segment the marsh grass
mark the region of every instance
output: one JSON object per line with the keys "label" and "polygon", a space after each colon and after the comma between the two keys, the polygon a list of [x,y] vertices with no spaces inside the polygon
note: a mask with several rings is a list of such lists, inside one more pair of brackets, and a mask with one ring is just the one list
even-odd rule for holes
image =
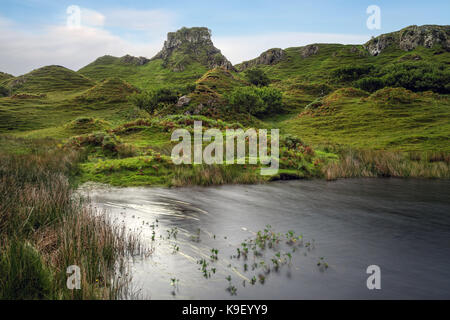
{"label": "marsh grass", "polygon": [[254,166],[254,170],[247,170],[241,165],[194,165],[190,166],[184,165],[174,166],[174,176],[171,182],[171,186],[188,186],[197,185],[204,186],[230,184],[251,184],[264,182],[264,176],[260,176],[260,172],[256,166]]}
{"label": "marsh grass", "polygon": [[[96,211],[87,201],[76,194],[71,183],[71,176],[77,172],[77,163],[84,157],[76,151],[46,151],[24,155],[0,154],[0,299],[113,299],[126,298],[129,280],[127,269],[127,261],[130,256],[143,253],[136,235],[126,232],[125,228],[115,225],[109,217]],[[66,285],[67,277],[66,270],[69,265],[78,265],[81,270],[81,290],[69,290]]]}
{"label": "marsh grass", "polygon": [[403,152],[376,150],[356,150],[349,149],[340,152],[340,160],[329,162],[322,170],[325,177],[329,180],[333,180],[339,178],[372,177],[433,178],[450,178],[450,156],[441,152],[425,152],[421,153],[417,152],[409,153]]}

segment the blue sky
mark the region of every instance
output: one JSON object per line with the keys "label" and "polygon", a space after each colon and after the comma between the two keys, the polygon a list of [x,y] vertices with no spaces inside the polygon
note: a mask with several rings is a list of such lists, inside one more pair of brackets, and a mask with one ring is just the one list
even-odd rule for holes
{"label": "blue sky", "polygon": [[[263,51],[272,47],[298,46],[316,42],[362,43],[374,35],[394,31],[413,24],[449,24],[450,1],[429,0],[425,1],[327,1],[323,0],[309,1],[266,0],[186,1],[139,0],[131,1],[104,0],[96,1],[73,0],[67,1],[26,0],[0,0],[0,71],[21,74],[46,64],[61,64],[75,70],[104,54],[121,55],[127,53],[152,57],[161,47],[166,34],[183,26],[206,26],[212,30],[214,43],[234,63],[253,58]],[[67,30],[66,24],[67,16],[66,10],[71,4],[81,7],[82,21],[81,30]],[[381,10],[381,30],[369,30],[366,25],[367,16],[366,9],[369,5],[378,5]]]}

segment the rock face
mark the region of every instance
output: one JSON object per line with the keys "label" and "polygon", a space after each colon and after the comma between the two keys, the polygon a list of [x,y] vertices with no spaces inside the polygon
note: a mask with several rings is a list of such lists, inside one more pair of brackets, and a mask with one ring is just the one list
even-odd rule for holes
{"label": "rock face", "polygon": [[319,47],[316,45],[315,44],[311,44],[301,48],[300,51],[301,56],[304,58],[306,58],[313,55],[317,54],[319,50]]}
{"label": "rock face", "polygon": [[144,65],[150,61],[150,60],[144,57],[136,57],[129,55],[125,55],[119,59],[120,62],[126,64],[130,64],[140,66]]}
{"label": "rock face", "polygon": [[192,28],[183,28],[175,32],[168,33],[167,39],[164,44],[163,49],[151,60],[158,59],[162,59],[164,66],[174,71],[183,71],[187,65],[193,62],[198,62],[206,67],[210,69],[217,67],[221,67],[230,70],[234,70],[232,64],[222,55],[220,50],[214,47],[211,37],[211,32],[209,29],[202,27],[196,27]]}
{"label": "rock face", "polygon": [[284,56],[285,56],[285,52],[282,49],[278,48],[273,48],[266,51],[256,58],[248,61],[242,62],[242,63],[235,66],[238,71],[243,71],[249,68],[259,65],[274,65],[281,61]]}
{"label": "rock face", "polygon": [[439,43],[446,50],[450,51],[450,26],[427,25],[419,26],[412,25],[396,32],[381,35],[368,41],[363,47],[373,56],[375,56],[379,54],[388,47],[393,45],[405,51],[411,51],[419,46],[423,46],[427,48],[431,48]]}

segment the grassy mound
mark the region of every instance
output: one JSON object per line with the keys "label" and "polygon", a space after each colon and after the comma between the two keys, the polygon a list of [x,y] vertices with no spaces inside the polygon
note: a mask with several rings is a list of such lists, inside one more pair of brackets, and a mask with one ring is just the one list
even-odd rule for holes
{"label": "grassy mound", "polygon": [[329,105],[338,103],[343,101],[347,98],[353,98],[368,97],[369,95],[368,93],[362,90],[350,87],[346,88],[342,88],[337,90],[326,96],[323,100],[323,104],[325,105]]}
{"label": "grassy mound", "polygon": [[86,89],[94,85],[93,81],[69,69],[59,66],[47,66],[32,71],[24,75],[11,79],[6,82],[7,86],[14,92],[42,93],[53,92],[57,92],[74,91]]}
{"label": "grassy mound", "polygon": [[398,103],[403,104],[410,103],[415,100],[419,97],[419,95],[409,90],[402,88],[394,88],[388,87],[379,90],[370,95],[368,100],[379,103]]}
{"label": "grassy mound", "polygon": [[94,102],[99,101],[118,102],[122,102],[127,101],[128,97],[132,94],[138,92],[139,90],[128,83],[117,78],[109,78],[96,85],[77,97],[76,99],[82,102]]}
{"label": "grassy mound", "polygon": [[238,78],[231,72],[225,69],[219,67],[208,71],[201,78],[196,81],[196,89],[188,96],[192,99],[191,104],[196,105],[201,104],[209,106],[217,106],[224,105],[226,102],[223,95],[230,92],[237,87],[246,85],[246,83]]}
{"label": "grassy mound", "polygon": [[79,117],[76,119],[71,121],[64,126],[64,128],[71,131],[72,132],[80,134],[85,133],[96,131],[104,130],[110,127],[110,123],[106,121],[98,119],[91,117]]}

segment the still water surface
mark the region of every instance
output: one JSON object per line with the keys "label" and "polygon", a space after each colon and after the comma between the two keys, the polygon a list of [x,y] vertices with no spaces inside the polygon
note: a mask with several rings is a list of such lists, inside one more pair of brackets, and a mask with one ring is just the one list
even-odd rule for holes
{"label": "still water surface", "polygon": [[[154,248],[149,257],[135,259],[132,265],[133,285],[142,297],[152,299],[344,299],[411,299],[450,299],[450,181],[433,180],[366,179],[332,181],[302,181],[280,182],[263,185],[180,188],[175,189],[153,188],[84,188],[98,208],[107,210],[115,220],[140,233],[146,246]],[[262,256],[237,259],[237,250],[246,239],[254,238],[257,232],[269,224],[274,232],[284,234],[290,230],[303,235],[303,246],[298,243],[295,251],[283,241],[274,249],[261,250]],[[369,265],[378,265],[381,269],[381,290],[368,290],[366,284],[367,277],[366,270]],[[289,264],[286,257],[282,266],[276,271],[272,262],[277,252],[292,255]],[[207,260],[210,277],[205,278],[198,262],[201,258]],[[218,249],[218,261],[211,261],[211,249]],[[327,269],[316,265],[321,261],[328,263]],[[236,295],[231,297],[230,286],[236,288]],[[177,279],[177,287],[171,286],[171,279]],[[250,281],[254,275],[258,280],[253,286]],[[264,277],[263,285],[258,279],[261,273]],[[254,262],[259,266],[252,269]],[[265,269],[260,262],[265,261]]]}

